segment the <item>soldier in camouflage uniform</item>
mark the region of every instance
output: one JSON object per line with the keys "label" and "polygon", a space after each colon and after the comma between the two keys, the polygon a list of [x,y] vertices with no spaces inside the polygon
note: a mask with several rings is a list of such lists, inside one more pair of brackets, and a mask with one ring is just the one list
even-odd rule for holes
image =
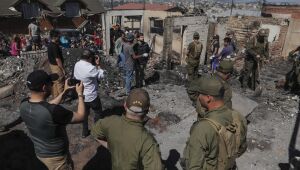
{"label": "soldier in camouflage uniform", "polygon": [[229,78],[230,78],[233,71],[233,62],[230,60],[224,60],[220,62],[220,66],[217,68],[217,72],[213,75],[223,84],[225,90],[224,93],[224,102],[227,107],[231,109],[232,109],[232,91],[231,86],[228,82]]}
{"label": "soldier in camouflage uniform", "polygon": [[[212,76],[216,77],[223,85],[225,90],[224,95],[224,102],[227,107],[231,109],[232,109],[232,90],[230,85],[228,82],[229,77],[230,79],[231,74],[233,71],[233,62],[229,60],[223,60],[220,63],[220,65],[217,69],[216,73],[212,74]],[[205,113],[204,109],[201,105],[199,101],[200,100],[197,100],[199,94],[198,93],[198,92],[193,90],[193,88],[189,88],[188,87],[187,92],[190,98],[194,103],[196,110],[198,114],[198,119],[203,118]],[[198,78],[198,79],[192,82],[191,81],[190,87],[195,86],[198,84],[199,84],[200,78]]]}
{"label": "soldier in camouflage uniform", "polygon": [[141,170],[139,169],[148,170],[162,170],[162,165],[159,148],[158,144],[154,138],[143,125],[144,125],[144,119],[149,110],[150,104],[150,100],[149,95],[146,90],[140,89],[133,89],[130,93],[124,105],[126,110],[126,114],[120,117],[115,115],[100,120],[96,123],[92,129],[92,134],[102,145],[108,147],[109,151],[110,150],[112,162],[112,170],[134,170],[132,169]]}
{"label": "soldier in camouflage uniform", "polygon": [[[191,128],[190,135],[185,148],[183,162],[181,162],[184,169],[193,170],[232,170],[236,168],[235,159],[240,156],[246,151],[247,145],[246,139],[247,129],[247,121],[241,114],[226,107],[224,103],[224,88],[221,82],[213,76],[211,77],[203,77],[196,81],[199,83],[192,83],[195,85],[190,87],[192,91],[197,91],[199,95],[197,98],[200,102],[203,108],[205,108],[205,113],[204,117],[195,122]],[[220,135],[226,133],[233,138],[225,138]],[[228,142],[228,146],[224,143]]]}
{"label": "soldier in camouflage uniform", "polygon": [[199,33],[195,32],[193,36],[193,42],[191,42],[188,46],[187,52],[188,50],[186,61],[187,62],[187,66],[186,66],[188,74],[188,78],[189,82],[197,78],[198,76],[199,65],[201,53],[202,53],[203,46],[201,42],[199,40],[200,36]]}
{"label": "soldier in camouflage uniform", "polygon": [[267,60],[269,57],[269,51],[267,38],[268,34],[266,29],[261,29],[255,37],[249,38],[251,39],[247,42],[246,49],[246,55],[245,62],[241,77],[241,82],[242,88],[244,88],[248,87],[253,90],[257,89],[256,88],[259,83],[259,72],[262,66],[264,60]]}
{"label": "soldier in camouflage uniform", "polygon": [[299,93],[300,89],[300,46],[294,50],[289,53],[288,59],[293,62],[293,66],[291,70],[286,75],[286,77],[285,90],[291,90],[292,93]]}

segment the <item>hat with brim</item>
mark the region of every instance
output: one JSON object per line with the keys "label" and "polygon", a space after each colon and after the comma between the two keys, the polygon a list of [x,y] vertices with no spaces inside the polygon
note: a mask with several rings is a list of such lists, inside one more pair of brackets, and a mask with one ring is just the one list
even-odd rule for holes
{"label": "hat with brim", "polygon": [[129,110],[137,114],[142,114],[140,115],[147,113],[149,109],[150,105],[150,98],[148,92],[146,90],[138,88],[131,91],[127,99],[126,100],[126,105]]}
{"label": "hat with brim", "polygon": [[218,96],[223,95],[224,91],[224,89],[223,85],[218,79],[213,76],[206,76],[208,77],[202,76],[201,78],[197,79],[192,82],[191,82],[190,86],[188,90],[191,91],[197,92],[200,94],[208,95],[213,96]]}
{"label": "hat with brim", "polygon": [[228,60],[222,60],[220,63],[219,67],[217,67],[217,71],[223,73],[227,74],[228,73],[232,73],[233,71],[233,67],[234,63],[232,61]]}
{"label": "hat with brim", "polygon": [[46,85],[50,84],[54,81],[55,81],[60,77],[56,74],[49,74],[46,72],[42,70],[36,70],[34,71],[28,75],[27,79],[26,84],[29,89],[33,91],[42,92],[43,90],[43,86]]}

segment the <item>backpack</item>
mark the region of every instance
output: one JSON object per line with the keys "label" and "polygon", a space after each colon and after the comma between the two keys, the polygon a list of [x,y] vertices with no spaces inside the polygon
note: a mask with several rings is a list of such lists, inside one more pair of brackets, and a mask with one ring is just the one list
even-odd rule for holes
{"label": "backpack", "polygon": [[235,165],[235,161],[238,156],[239,146],[240,148],[241,130],[241,122],[239,118],[239,116],[237,112],[233,111],[232,115],[233,121],[230,125],[226,126],[226,127],[215,121],[211,119],[206,118],[202,118],[201,120],[205,120],[215,129],[218,134],[219,138],[219,146],[218,165],[218,170],[226,170],[230,169]]}
{"label": "backpack", "polygon": [[195,59],[199,59],[201,55],[202,49],[202,45],[199,41],[199,43],[195,43],[194,50],[194,55]]}
{"label": "backpack", "polygon": [[201,56],[202,48],[202,44],[200,41],[199,43],[193,42],[193,48],[192,46],[193,53],[190,53],[189,51],[188,58],[187,57],[188,61],[190,59],[195,60],[199,60]]}

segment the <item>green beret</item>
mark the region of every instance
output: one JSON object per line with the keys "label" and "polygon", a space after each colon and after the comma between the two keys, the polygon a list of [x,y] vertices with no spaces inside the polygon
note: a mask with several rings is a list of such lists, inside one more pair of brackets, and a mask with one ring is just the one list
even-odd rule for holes
{"label": "green beret", "polygon": [[234,63],[232,61],[228,60],[222,60],[220,63],[219,68],[218,66],[217,71],[227,74],[227,73],[231,73],[233,71],[233,67]]}
{"label": "green beret", "polygon": [[224,88],[222,83],[216,77],[212,76],[206,76],[208,77],[202,76],[201,78],[197,79],[192,82],[191,83],[188,89],[188,91],[198,92],[198,93],[207,95],[216,96],[223,96],[224,94]]}

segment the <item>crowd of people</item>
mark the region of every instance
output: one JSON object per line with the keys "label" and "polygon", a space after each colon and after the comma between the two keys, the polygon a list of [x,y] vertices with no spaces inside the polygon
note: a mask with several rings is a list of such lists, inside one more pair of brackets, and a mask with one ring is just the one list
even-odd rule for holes
{"label": "crowd of people", "polygon": [[[42,70],[36,70],[28,75],[26,83],[31,95],[21,103],[20,109],[21,117],[28,128],[37,158],[50,170],[62,170],[73,169],[73,164],[69,150],[66,125],[76,123],[82,123],[82,138],[85,138],[91,134],[98,142],[110,151],[112,162],[112,170],[129,169],[141,169],[158,170],[163,169],[163,165],[159,147],[153,135],[144,127],[151,103],[151,99],[147,91],[143,88],[145,84],[145,70],[151,54],[151,48],[144,40],[144,34],[139,32],[128,32],[121,30],[118,24],[111,31],[111,45],[110,54],[118,57],[118,67],[123,80],[124,94],[125,98],[124,103],[125,113],[121,116],[111,116],[107,117],[103,114],[101,100],[99,94],[99,83],[106,74],[101,65],[99,57],[93,48],[101,49],[102,42],[97,34],[93,38],[81,39],[79,45],[71,45],[70,40],[66,34],[61,34],[56,30],[51,30],[47,47],[51,75]],[[210,74],[198,76],[199,65],[203,47],[199,33],[195,32],[193,36],[193,41],[188,45],[186,62],[188,77],[187,92],[194,105],[198,115],[197,121],[192,125],[181,162],[183,169],[193,170],[200,169],[214,169],[231,170],[238,169],[235,160],[247,150],[247,121],[243,116],[232,108],[232,91],[229,81],[234,69],[234,62],[240,58],[236,55],[240,51],[233,31],[228,31],[224,40],[224,47],[220,50],[219,35],[214,35],[207,53],[211,57],[207,59],[210,69]],[[247,41],[244,58],[245,64],[240,79],[242,88],[248,88],[255,90],[260,86],[259,75],[262,66],[269,58],[267,35],[267,30],[261,29]],[[39,32],[34,22],[29,25],[29,37],[25,38],[16,36],[11,46],[11,54],[19,55],[20,49],[29,46],[22,46],[30,40],[32,51],[40,48]],[[74,65],[73,77],[67,79],[62,52],[62,48],[80,48],[84,48],[79,61]],[[299,81],[299,61],[300,47],[289,53],[294,62],[294,67],[288,75],[294,79],[287,81],[286,88],[294,88],[295,78]],[[78,99],[77,110],[69,110],[60,105],[67,93],[72,90],[77,93]],[[95,112],[94,123],[89,130],[88,118],[91,109]],[[131,85],[135,75],[135,86]]]}
{"label": "crowd of people", "polygon": [[[267,38],[268,30],[264,29],[259,29],[257,33],[249,38],[246,43],[244,52],[242,52],[238,46],[234,31],[230,30],[225,35],[222,51],[220,48],[219,35],[214,35],[210,43],[210,47],[207,51],[206,63],[209,67],[211,72],[215,73],[220,66],[221,61],[228,60],[234,62],[244,57],[245,64],[240,77],[241,86],[245,91],[248,87],[252,90],[256,91],[257,94],[261,93],[261,89],[259,75],[264,63],[267,63],[269,60],[269,46]],[[199,76],[198,72],[199,68],[200,60],[201,55],[203,46],[199,40],[199,33],[195,32],[193,36],[193,42],[190,43],[187,50],[188,51],[186,60],[187,64],[186,68],[188,75],[188,79],[189,81],[193,80]]]}
{"label": "crowd of people", "polygon": [[[21,52],[43,50],[47,49],[51,41],[51,35],[47,32],[41,32],[40,27],[39,21],[37,19],[33,19],[28,26],[28,34],[17,34],[10,36],[6,35],[2,33],[0,35],[1,38],[0,43],[0,54],[5,57],[8,56],[20,57]],[[96,25],[91,22],[85,26],[87,27],[80,32],[75,30],[68,31],[57,29],[59,33],[59,43],[60,47],[65,48],[92,48],[96,51],[103,50],[103,45],[102,32],[101,25]]]}
{"label": "crowd of people", "polygon": [[[154,137],[144,126],[148,120],[147,116],[150,107],[151,99],[147,91],[142,88],[145,84],[144,80],[145,70],[151,51],[149,45],[145,42],[143,33],[136,32],[135,34],[120,30],[120,35],[114,43],[114,52],[118,57],[118,66],[124,81],[125,98],[124,103],[125,113],[121,116],[104,116],[101,101],[99,94],[99,83],[105,75],[105,71],[100,66],[100,59],[94,51],[88,48],[84,48],[79,61],[75,64],[73,77],[67,79],[64,67],[64,60],[60,43],[60,33],[54,30],[50,34],[50,41],[48,45],[48,57],[51,75],[42,70],[36,70],[28,75],[26,83],[31,95],[21,103],[20,109],[21,117],[28,129],[32,140],[37,158],[50,170],[66,170],[73,169],[73,162],[69,151],[66,125],[76,123],[82,123],[82,138],[85,138],[91,134],[99,143],[110,151],[112,162],[112,170],[129,169],[139,169],[160,170],[164,167],[161,157],[159,147]],[[247,147],[246,139],[247,129],[247,122],[241,114],[233,110],[231,102],[232,95],[231,88],[228,82],[233,69],[232,61],[222,59],[213,74],[199,77],[196,75],[197,69],[195,63],[199,60],[202,50],[202,45],[199,41],[199,34],[195,33],[194,42],[189,46],[188,61],[189,83],[187,87],[187,92],[194,103],[199,119],[191,126],[190,136],[187,140],[181,165],[185,169],[220,169],[229,170],[236,169],[235,159],[243,154]],[[77,110],[69,110],[60,105],[67,93],[72,90],[76,92],[78,97]],[[94,123],[89,130],[88,117],[91,109],[95,112]],[[134,73],[136,78],[135,87],[132,86]]]}

